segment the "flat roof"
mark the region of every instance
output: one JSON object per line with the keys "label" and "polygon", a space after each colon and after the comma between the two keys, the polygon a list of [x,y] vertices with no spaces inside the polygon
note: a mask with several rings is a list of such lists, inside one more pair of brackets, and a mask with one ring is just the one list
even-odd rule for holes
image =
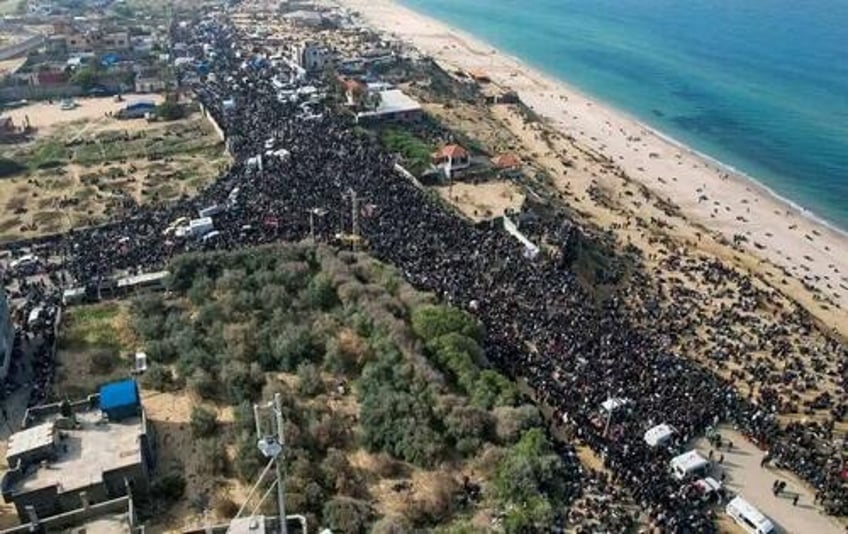
{"label": "flat roof", "polygon": [[378,116],[386,114],[419,111],[422,109],[419,103],[398,89],[392,89],[378,92],[381,101],[375,111],[359,113],[360,117]]}
{"label": "flat roof", "polygon": [[133,531],[130,526],[128,517],[126,513],[119,513],[93,519],[75,528],[71,528],[65,531],[70,533],[85,532],[89,532],[101,534],[128,534]]}
{"label": "flat roof", "polygon": [[143,430],[141,417],[128,418],[119,422],[102,422],[100,409],[75,413],[79,428],[60,431],[65,437],[59,440],[57,460],[48,464],[47,468],[41,468],[37,465],[31,466],[24,477],[13,486],[13,493],[26,493],[55,485],[59,485],[59,493],[76,490],[101,482],[103,472],[143,462],[139,440]]}

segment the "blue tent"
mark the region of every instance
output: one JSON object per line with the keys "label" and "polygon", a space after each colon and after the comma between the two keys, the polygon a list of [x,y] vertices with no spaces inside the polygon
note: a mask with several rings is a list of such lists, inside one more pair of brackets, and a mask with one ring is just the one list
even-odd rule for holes
{"label": "blue tent", "polygon": [[114,53],[105,53],[101,58],[101,64],[105,67],[109,67],[114,65],[120,61],[120,56]]}
{"label": "blue tent", "polygon": [[105,412],[111,421],[118,421],[130,417],[139,415],[141,409],[138,388],[134,379],[126,379],[121,381],[111,383],[101,386],[99,394],[100,409]]}

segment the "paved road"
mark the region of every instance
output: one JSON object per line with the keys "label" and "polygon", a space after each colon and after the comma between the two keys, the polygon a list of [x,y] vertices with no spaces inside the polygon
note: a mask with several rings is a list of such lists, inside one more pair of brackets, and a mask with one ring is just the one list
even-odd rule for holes
{"label": "paved road", "polygon": [[[722,449],[725,458],[722,466],[717,466],[716,475],[724,469],[727,476],[726,487],[734,494],[739,494],[771,519],[781,532],[804,534],[808,533],[821,534],[844,534],[845,528],[836,519],[826,516],[820,508],[813,504],[814,494],[793,475],[785,471],[772,468],[760,469],[760,462],[765,454],[736,431],[724,427],[719,430],[723,438],[732,440],[733,448],[730,452]],[[780,497],[774,497],[771,491],[772,485],[776,479],[784,480],[788,485]],[[706,458],[711,447],[705,439],[700,439],[695,445]],[[793,506],[792,501],[796,494],[800,495],[798,506]],[[720,453],[716,452],[713,459],[717,461]]]}

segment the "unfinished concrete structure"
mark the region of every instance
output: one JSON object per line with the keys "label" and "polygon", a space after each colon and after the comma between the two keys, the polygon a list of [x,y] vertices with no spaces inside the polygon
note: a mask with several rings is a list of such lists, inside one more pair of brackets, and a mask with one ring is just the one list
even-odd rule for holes
{"label": "unfinished concrete structure", "polygon": [[[154,463],[153,437],[138,398],[134,381],[125,381],[102,387],[100,393],[75,403],[64,402],[30,408],[24,418],[24,429],[11,437],[7,458],[10,468],[2,478],[2,494],[6,503],[13,503],[22,522],[31,521],[32,517],[46,518],[132,494],[140,497],[148,493],[150,473]],[[124,406],[118,411],[113,410],[117,392],[123,396],[119,400]],[[111,399],[112,406],[104,406],[104,399]],[[136,409],[129,409],[134,401]]]}

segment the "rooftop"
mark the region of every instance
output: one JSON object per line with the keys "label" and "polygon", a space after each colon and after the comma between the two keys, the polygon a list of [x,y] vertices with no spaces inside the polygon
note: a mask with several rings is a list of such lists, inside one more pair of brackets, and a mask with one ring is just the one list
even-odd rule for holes
{"label": "rooftop", "polygon": [[129,418],[118,422],[105,422],[99,409],[76,413],[77,428],[61,430],[56,460],[43,467],[37,464],[28,467],[25,476],[11,488],[17,493],[30,492],[55,485],[59,486],[60,493],[83,488],[102,481],[102,473],[108,471],[143,462],[139,438],[144,433],[142,417]]}
{"label": "rooftop", "polygon": [[53,442],[55,427],[55,422],[47,422],[28,428],[22,430],[11,435],[9,439],[6,455],[7,459],[20,455],[29,451],[43,447],[50,446]]}
{"label": "rooftop", "polygon": [[462,146],[455,144],[451,144],[443,147],[433,155],[434,158],[439,159],[445,159],[449,158],[454,159],[458,159],[465,158],[469,156],[468,152]]}
{"label": "rooftop", "polygon": [[388,114],[419,111],[423,108],[416,101],[397,89],[379,91],[380,101],[375,111],[362,113],[358,115],[363,116],[376,116]]}

